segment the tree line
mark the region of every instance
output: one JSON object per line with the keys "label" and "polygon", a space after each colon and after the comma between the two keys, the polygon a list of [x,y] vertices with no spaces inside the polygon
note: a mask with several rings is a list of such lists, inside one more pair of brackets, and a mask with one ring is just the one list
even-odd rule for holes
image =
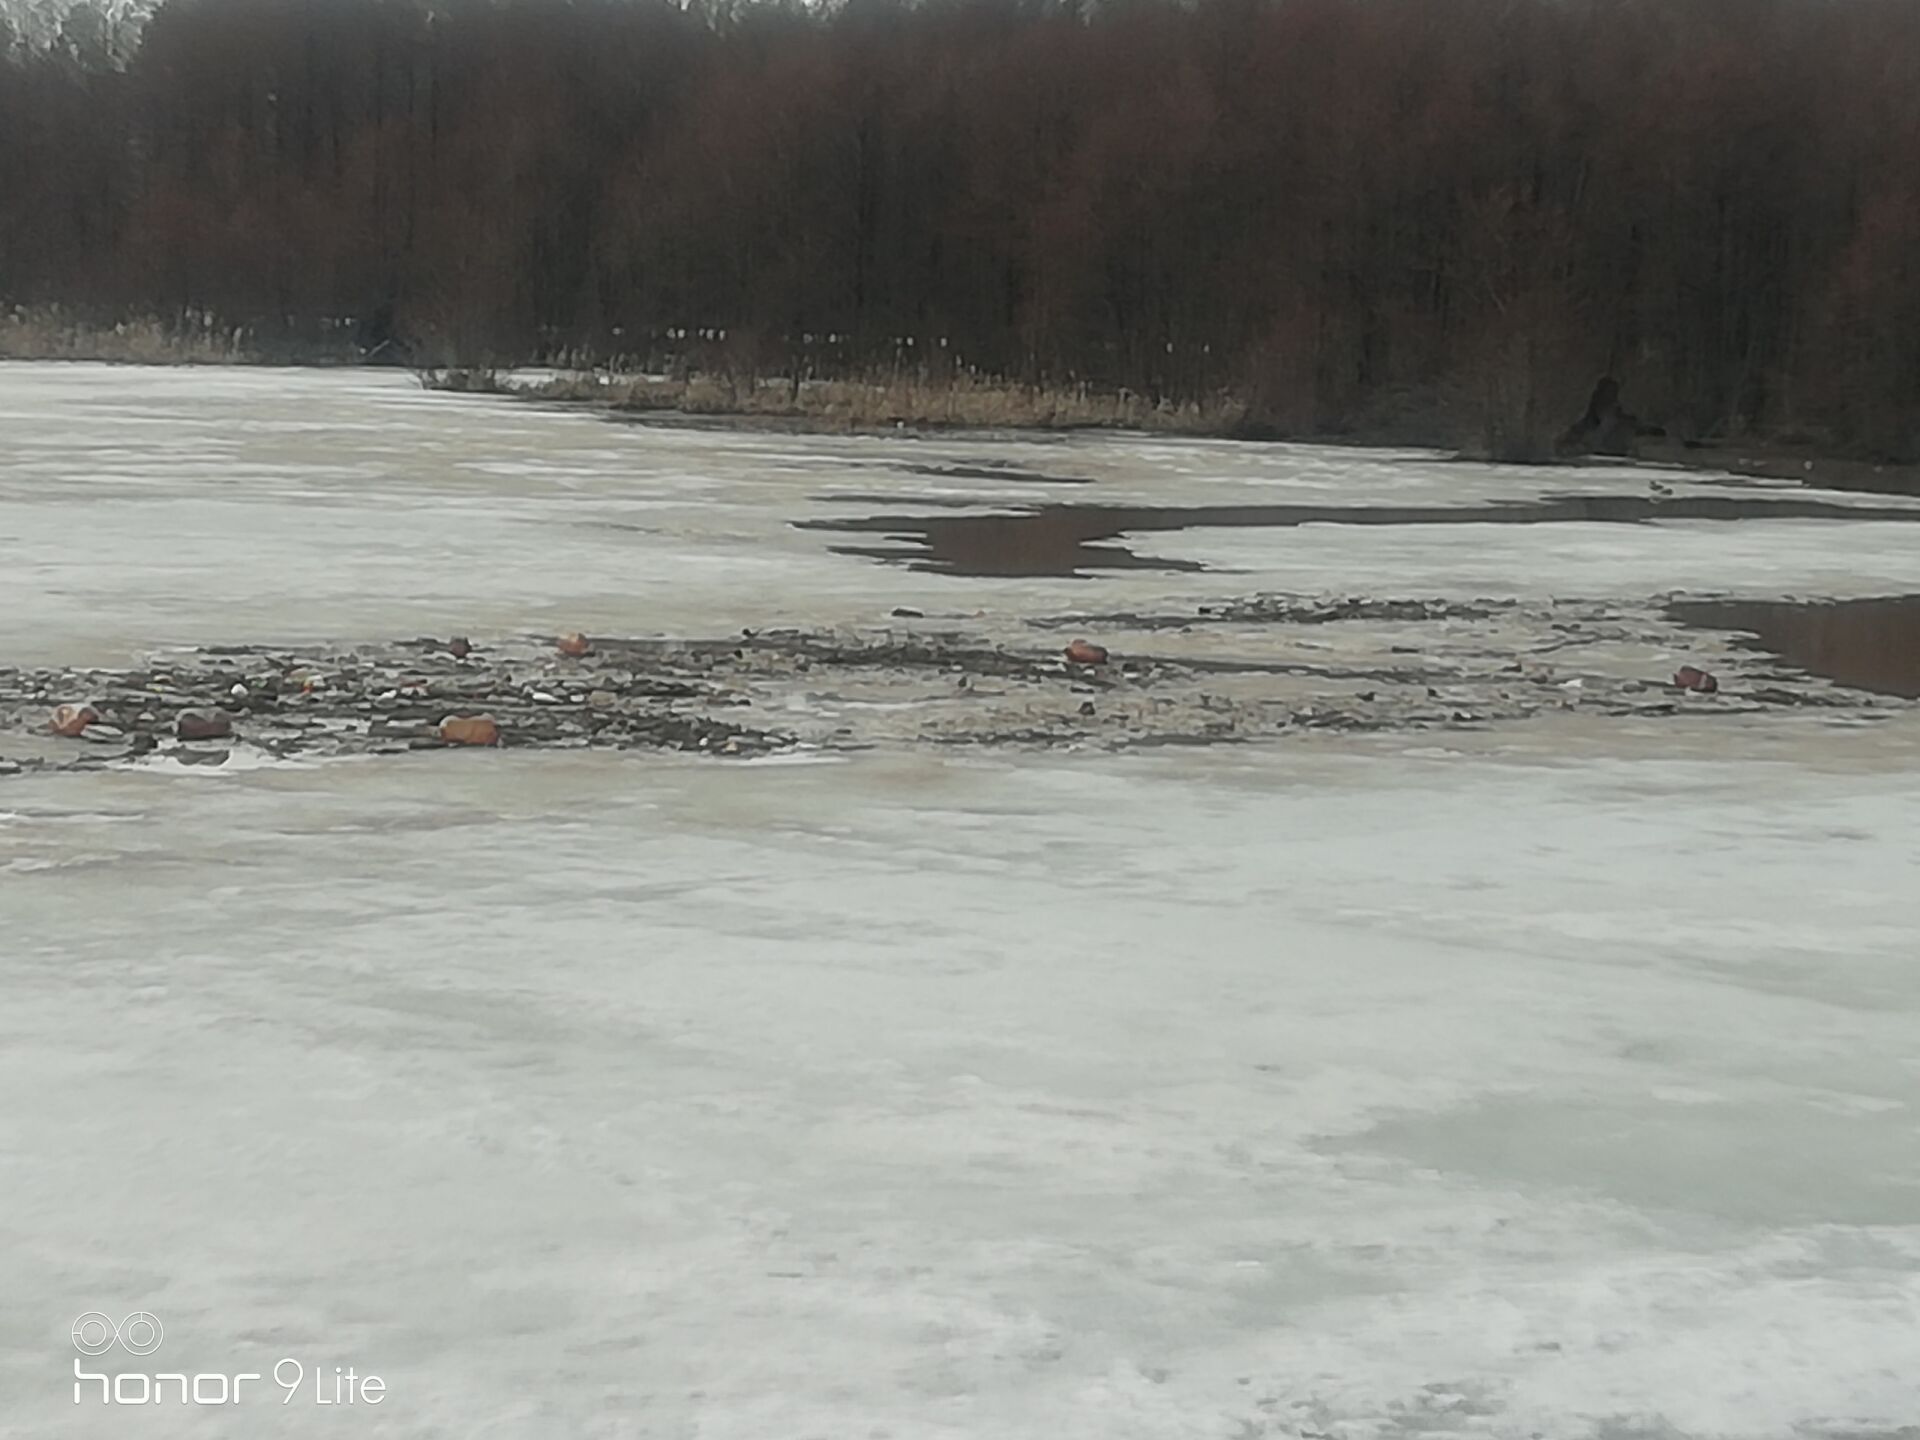
{"label": "tree line", "polygon": [[1575,414],[1597,375],[1616,376],[1635,411],[1682,436],[1802,430],[1874,454],[1920,451],[1920,4],[1886,0],[745,0],[164,0],[126,54],[73,26],[49,47],[0,38],[0,299],[113,315],[215,316],[295,353],[341,325],[457,362],[671,353],[763,373],[962,368],[1028,383],[1120,387],[1170,402],[1232,391],[1275,431],[1440,440],[1467,416],[1516,451]]}

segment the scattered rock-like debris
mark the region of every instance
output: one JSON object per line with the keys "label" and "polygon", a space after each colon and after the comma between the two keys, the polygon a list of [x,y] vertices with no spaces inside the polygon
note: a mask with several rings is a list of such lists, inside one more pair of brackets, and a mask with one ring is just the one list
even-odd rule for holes
{"label": "scattered rock-like debris", "polygon": [[1199,605],[1190,613],[1162,614],[1115,612],[1035,619],[1029,623],[1039,626],[1065,628],[1085,625],[1138,630],[1185,629],[1199,625],[1250,624],[1320,625],[1355,620],[1406,622],[1484,620],[1519,604],[1514,600],[1482,599],[1464,602],[1435,599],[1352,597],[1319,598],[1262,593],[1250,597]]}
{"label": "scattered rock-like debris", "polygon": [[[191,764],[220,763],[236,745],[286,758],[393,752],[458,744],[651,748],[749,757],[792,744],[791,735],[736,724],[711,713],[745,703],[736,690],[701,679],[696,668],[665,664],[651,674],[627,655],[561,660],[535,642],[512,642],[457,658],[440,642],[398,642],[347,649],[295,650],[224,645],[168,654],[127,670],[0,669],[0,753],[13,772],[90,766],[155,755]],[[57,723],[61,737],[85,738],[99,745],[68,751],[30,740]],[[88,705],[66,704],[46,719],[58,697],[77,692],[95,697]],[[492,739],[479,738],[482,723],[494,727]],[[442,720],[460,721],[442,736]]]}
{"label": "scattered rock-like debris", "polygon": [[[563,655],[547,636],[489,637],[483,647],[425,638],[349,648],[213,647],[163,655],[126,670],[0,669],[0,775],[161,759],[218,766],[237,750],[304,759],[470,746],[644,748],[746,758],[798,743],[839,750],[908,744],[1130,747],[1225,743],[1330,733],[1476,729],[1584,715],[1646,723],[1679,715],[1728,717],[1799,709],[1844,724],[1920,709],[1917,701],[1840,688],[1669,617],[1671,599],[1457,601],[1256,595],[1171,616],[1099,617],[1104,639],[1130,653],[1118,663],[1093,642],[1017,644],[1019,633],[980,615],[879,630],[761,629],[715,639],[595,638],[583,654]],[[1042,631],[1091,629],[1090,616],[1032,618]],[[1667,682],[1654,679],[1674,655],[1696,656]],[[1682,704],[1672,690],[1719,695],[1713,705]],[[49,714],[67,715],[54,735]]]}
{"label": "scattered rock-like debris", "polygon": [[451,745],[490,746],[499,744],[500,734],[497,722],[490,716],[447,716],[439,725],[437,733],[441,740]]}
{"label": "scattered rock-like debris", "polygon": [[[176,721],[175,733],[180,739],[192,741],[225,738],[232,734],[232,717],[224,710],[187,709],[180,712]],[[250,698],[250,692],[242,685],[236,684],[229,693],[231,697],[243,700]]]}
{"label": "scattered rock-like debris", "polygon": [[98,712],[90,705],[62,704],[53,711],[47,726],[56,735],[66,738],[79,738],[100,719]]}

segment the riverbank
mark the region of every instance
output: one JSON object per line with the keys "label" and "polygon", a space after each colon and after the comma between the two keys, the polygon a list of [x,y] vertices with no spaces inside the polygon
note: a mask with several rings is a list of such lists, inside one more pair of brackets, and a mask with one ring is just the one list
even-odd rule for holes
{"label": "riverbank", "polygon": [[483,368],[421,371],[426,388],[457,393],[499,393],[558,403],[594,405],[614,412],[778,423],[827,432],[969,430],[1127,430],[1198,437],[1243,438],[1255,430],[1247,403],[1225,393],[1201,402],[1158,401],[1129,390],[1102,390],[1089,386],[1031,385],[964,373],[938,377],[916,372],[880,373],[845,379],[799,379],[703,374],[684,375],[490,371]]}
{"label": "riverbank", "polygon": [[[462,394],[497,394],[662,421],[709,424],[723,422],[803,433],[843,433],[1114,430],[1183,437],[1363,447],[1414,446],[1447,452],[1477,463],[1493,461],[1469,436],[1480,423],[1474,416],[1387,424],[1359,431],[1293,433],[1260,417],[1248,400],[1225,392],[1201,402],[1157,402],[1135,391],[1036,385],[966,374],[941,378],[910,372],[841,379],[740,378],[726,376],[455,368],[417,372],[426,389]],[[1693,472],[1717,472],[1813,487],[1920,496],[1920,464],[1860,456],[1801,433],[1782,436],[1705,439],[1642,437],[1629,457],[1539,456],[1528,465],[1628,463]]]}
{"label": "riverbank", "polygon": [[104,318],[57,306],[0,306],[0,362],[65,362],[144,366],[291,366],[330,368],[361,363],[364,354],[354,340],[355,322],[346,318],[320,319],[280,336],[269,336],[206,311],[188,310],[170,315],[126,315]]}
{"label": "riverbank", "polygon": [[[1334,432],[1277,424],[1246,397],[1224,390],[1200,400],[1174,402],[1122,388],[1019,382],[962,370],[912,368],[841,377],[788,378],[718,372],[636,373],[571,368],[457,366],[415,368],[414,375],[428,390],[457,394],[492,394],[588,408],[668,423],[731,424],[803,434],[1128,431],[1163,436],[1364,447],[1420,447],[1480,463],[1496,459],[1479,440],[1486,421],[1468,406],[1413,405]],[[270,341],[206,315],[97,323],[54,307],[0,309],[0,362],[59,361],[145,366],[284,366],[330,368],[363,364],[345,320],[333,322],[325,337]],[[1630,455],[1609,460],[1860,492],[1920,496],[1920,464],[1857,452],[1827,437],[1787,431],[1779,435],[1708,439],[1643,436]],[[1554,454],[1544,439],[1526,464],[1591,464],[1596,457]]]}

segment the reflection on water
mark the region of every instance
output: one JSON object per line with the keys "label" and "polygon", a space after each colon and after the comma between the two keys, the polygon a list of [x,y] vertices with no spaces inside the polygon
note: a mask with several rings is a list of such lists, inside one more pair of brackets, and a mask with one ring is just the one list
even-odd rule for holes
{"label": "reflection on water", "polygon": [[1920,595],[1847,601],[1695,601],[1675,603],[1669,610],[1676,620],[1698,627],[1750,633],[1753,646],[1777,655],[1787,663],[1847,687],[1920,699]]}

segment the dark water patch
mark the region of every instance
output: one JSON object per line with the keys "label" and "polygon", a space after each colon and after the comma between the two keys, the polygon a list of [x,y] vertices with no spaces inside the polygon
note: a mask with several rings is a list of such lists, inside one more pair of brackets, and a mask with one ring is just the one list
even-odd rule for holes
{"label": "dark water patch", "polygon": [[914,569],[969,576],[1017,577],[1072,576],[1095,570],[1151,570],[1196,572],[1205,568],[1195,561],[1140,555],[1111,541],[1130,527],[1113,519],[1137,513],[1103,507],[1050,506],[1014,514],[876,517],[837,521],[800,522],[803,528],[887,535],[890,544],[834,546],[835,553],[909,564]]}
{"label": "dark water patch", "polygon": [[1194,562],[1137,555],[1115,541],[1124,534],[1206,528],[1288,528],[1311,524],[1416,526],[1469,524],[1642,523],[1666,520],[1739,521],[1743,519],[1920,522],[1920,507],[1853,505],[1815,499],[1725,495],[1650,496],[1561,494],[1533,500],[1452,506],[1247,505],[1243,506],[1108,506],[1053,504],[985,515],[900,514],[795,522],[799,529],[886,535],[894,544],[837,548],[836,552],[910,564],[914,569],[973,576],[1070,576],[1097,569],[1198,570]]}
{"label": "dark water patch", "polygon": [[1745,644],[1775,655],[1789,665],[1849,688],[1920,699],[1920,595],[1844,601],[1683,601],[1668,607],[1673,618],[1692,627],[1741,632],[1753,638]]}
{"label": "dark water patch", "polygon": [[914,464],[901,467],[909,474],[951,479],[972,479],[1024,484],[1080,486],[1095,483],[1090,477],[1056,475],[1023,469],[1001,462],[986,462],[982,464]]}
{"label": "dark water patch", "polygon": [[[899,503],[903,497],[899,495],[851,492],[833,492],[810,497],[811,501],[818,504],[864,505],[887,505]],[[959,510],[980,510],[994,507],[998,502],[979,498],[957,497],[928,497],[914,496],[911,501],[916,505],[929,508]]]}
{"label": "dark water patch", "polygon": [[[1920,462],[1864,459],[1810,453],[1803,444],[1781,441],[1757,447],[1710,442],[1688,442],[1641,446],[1640,458],[1696,472],[1694,483],[1740,483],[1758,480],[1810,489],[1920,497]],[[1696,474],[1703,465],[1723,468],[1739,479],[1729,482]]]}
{"label": "dark water patch", "polygon": [[1920,466],[1899,466],[1855,465],[1844,468],[1828,468],[1806,477],[1802,483],[1823,488],[1843,491],[1920,497]]}

